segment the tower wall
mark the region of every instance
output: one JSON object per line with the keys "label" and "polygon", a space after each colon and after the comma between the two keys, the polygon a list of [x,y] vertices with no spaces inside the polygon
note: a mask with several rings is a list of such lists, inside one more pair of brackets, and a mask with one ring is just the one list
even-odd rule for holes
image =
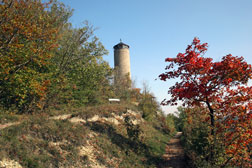
{"label": "tower wall", "polygon": [[124,76],[129,75],[130,80],[131,78],[130,67],[130,63],[129,46],[128,48],[125,44],[125,46],[119,47],[121,46],[114,48],[114,66],[118,71],[118,75],[121,77],[126,77]]}

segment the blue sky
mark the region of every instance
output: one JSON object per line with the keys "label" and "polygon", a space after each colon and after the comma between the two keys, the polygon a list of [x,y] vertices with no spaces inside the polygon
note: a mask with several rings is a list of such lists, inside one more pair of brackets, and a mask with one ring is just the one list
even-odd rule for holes
{"label": "blue sky", "polygon": [[[166,57],[175,57],[178,52],[184,52],[187,45],[191,43],[194,37],[199,37],[200,41],[209,43],[209,49],[205,56],[212,57],[215,61],[219,61],[224,55],[230,54],[239,56],[243,56],[248,63],[252,64],[252,56],[251,52],[252,44],[252,0],[59,0],[75,10],[70,20],[75,27],[79,26],[86,20],[95,27],[98,28],[95,33],[109,52],[108,56],[103,57],[112,67],[114,66],[113,57],[113,46],[118,43],[121,38],[124,43],[130,45],[131,67],[132,79],[136,80],[137,86],[141,88],[143,81],[147,82],[151,91],[156,95],[158,102],[168,97],[167,92],[168,88],[174,84],[174,80],[163,82],[155,79],[163,72],[166,65],[164,61]],[[166,107],[162,109],[167,113],[174,112],[176,107]]]}

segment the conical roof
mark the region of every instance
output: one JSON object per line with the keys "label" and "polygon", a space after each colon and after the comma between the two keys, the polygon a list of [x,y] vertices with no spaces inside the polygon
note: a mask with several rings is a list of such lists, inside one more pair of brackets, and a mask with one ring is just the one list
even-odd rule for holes
{"label": "conical roof", "polygon": [[129,48],[129,45],[126,44],[122,42],[119,43],[112,48],[116,49]]}

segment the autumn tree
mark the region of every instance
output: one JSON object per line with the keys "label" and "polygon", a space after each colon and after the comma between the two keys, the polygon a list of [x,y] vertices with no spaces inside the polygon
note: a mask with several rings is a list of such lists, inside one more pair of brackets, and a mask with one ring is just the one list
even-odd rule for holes
{"label": "autumn tree", "polygon": [[51,83],[48,79],[48,62],[52,56],[51,53],[52,49],[56,47],[55,41],[56,42],[61,24],[62,16],[51,13],[51,9],[52,3],[43,3],[39,0],[2,0],[0,4],[0,84],[0,104],[7,108],[14,106],[18,108],[20,112],[31,109],[31,106],[39,107],[39,101],[45,98],[47,86]]}
{"label": "autumn tree", "polygon": [[83,26],[79,28],[73,28],[68,20],[72,14],[72,10],[64,6],[65,5],[54,0],[47,3],[43,3],[39,0],[3,0],[0,4],[0,20],[1,24],[0,29],[0,59],[1,63],[0,68],[0,105],[8,109],[12,107],[17,108],[19,112],[29,112],[40,109],[44,110],[53,103],[73,103],[82,105],[102,102],[111,91],[110,84],[108,78],[111,75],[112,71],[107,62],[103,60],[102,56],[107,54],[107,51],[99,40],[94,34],[94,28],[87,23]]}
{"label": "autumn tree", "polygon": [[[212,166],[224,167],[227,165],[233,165],[245,167],[251,166],[251,146],[252,140],[251,123],[252,115],[251,110],[252,87],[246,85],[248,81],[252,76],[252,70],[250,65],[241,57],[229,55],[224,56],[221,61],[215,62],[210,58],[203,57],[207,49],[207,43],[201,44],[199,39],[195,38],[190,46],[189,44],[184,54],[180,53],[174,58],[166,58],[166,62],[170,64],[166,67],[166,71],[159,76],[161,80],[165,81],[171,79],[180,79],[177,83],[169,88],[168,93],[171,94],[171,99],[162,101],[162,105],[175,105],[179,101],[183,101],[183,105],[189,108],[197,106],[203,109],[198,112],[205,113],[209,116],[205,119],[205,123],[209,121],[211,131],[208,138],[211,145],[211,150],[210,155],[205,157],[210,161]],[[216,150],[220,145],[223,149],[224,153],[220,155],[221,151]]]}

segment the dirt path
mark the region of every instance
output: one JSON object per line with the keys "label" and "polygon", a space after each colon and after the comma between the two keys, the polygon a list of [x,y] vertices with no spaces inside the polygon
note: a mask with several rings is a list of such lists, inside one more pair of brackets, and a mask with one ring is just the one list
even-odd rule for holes
{"label": "dirt path", "polygon": [[3,129],[11,126],[20,124],[22,122],[14,122],[10,123],[0,124],[0,130],[2,130]]}
{"label": "dirt path", "polygon": [[[21,124],[23,122],[19,121],[17,122],[11,122],[3,124],[0,124],[0,130],[7,128],[12,126]],[[49,119],[60,120],[68,119],[71,118],[71,114],[62,114],[64,115],[52,116],[54,117],[49,117]]]}
{"label": "dirt path", "polygon": [[175,136],[175,137],[171,139],[169,143],[167,144],[166,148],[166,152],[163,156],[163,157],[166,161],[162,168],[187,168],[185,159],[184,155],[184,151],[180,143],[180,137],[182,134],[182,132],[178,132]]}

